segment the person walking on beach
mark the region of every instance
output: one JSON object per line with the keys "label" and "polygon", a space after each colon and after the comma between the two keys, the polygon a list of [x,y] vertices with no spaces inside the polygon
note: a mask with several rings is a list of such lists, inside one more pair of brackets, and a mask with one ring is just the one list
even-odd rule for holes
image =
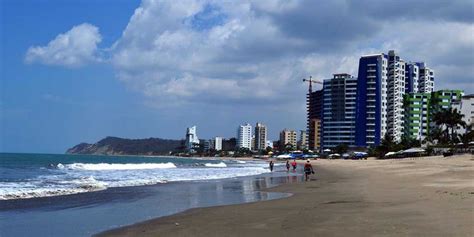
{"label": "person walking on beach", "polygon": [[288,159],[286,162],[287,173],[288,171],[289,173],[290,168],[290,164]]}
{"label": "person walking on beach", "polygon": [[293,171],[296,171],[297,163],[296,164],[296,159],[294,159],[291,164],[293,168]]}
{"label": "person walking on beach", "polygon": [[271,173],[273,170],[274,165],[273,161],[270,161],[269,165]]}
{"label": "person walking on beach", "polygon": [[305,180],[306,181],[310,180],[309,179],[309,175],[314,174],[314,171],[309,159],[308,159],[304,166]]}

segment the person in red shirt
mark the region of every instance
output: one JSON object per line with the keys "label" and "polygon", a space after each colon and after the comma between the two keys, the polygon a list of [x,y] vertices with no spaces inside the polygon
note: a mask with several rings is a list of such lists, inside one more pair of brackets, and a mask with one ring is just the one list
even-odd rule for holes
{"label": "person in red shirt", "polygon": [[293,160],[291,164],[293,168],[293,171],[295,171],[297,166],[297,164],[296,160]]}
{"label": "person in red shirt", "polygon": [[314,174],[314,171],[309,159],[308,159],[304,166],[305,180],[308,181],[309,179],[309,175]]}

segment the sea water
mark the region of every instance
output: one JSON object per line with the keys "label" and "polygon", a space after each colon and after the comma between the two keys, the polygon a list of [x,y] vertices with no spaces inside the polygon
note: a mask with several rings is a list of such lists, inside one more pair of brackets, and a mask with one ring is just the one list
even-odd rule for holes
{"label": "sea water", "polygon": [[209,180],[261,174],[269,171],[266,163],[250,161],[191,159],[183,158],[150,157],[114,156],[68,155],[26,154],[0,154],[0,200],[21,199],[52,196],[65,195],[97,191],[115,187],[139,186],[176,181]]}
{"label": "sea water", "polygon": [[[110,156],[25,154],[0,154],[0,236],[41,236],[88,236],[105,230],[183,211],[190,208],[232,204],[281,198],[291,194],[259,192],[262,188],[271,187],[283,182],[296,182],[302,180],[298,173],[274,172],[270,173],[267,163],[262,161],[240,161],[229,159],[222,160],[190,158]],[[276,171],[283,170],[282,166],[276,165]]]}

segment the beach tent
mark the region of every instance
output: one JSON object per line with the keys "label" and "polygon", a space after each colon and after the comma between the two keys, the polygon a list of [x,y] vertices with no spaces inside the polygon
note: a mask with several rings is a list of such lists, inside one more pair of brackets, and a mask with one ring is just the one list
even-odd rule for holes
{"label": "beach tent", "polygon": [[326,149],[322,151],[326,152],[331,152],[331,150],[329,149]]}
{"label": "beach tent", "polygon": [[279,155],[275,158],[280,159],[290,159],[293,157],[291,155],[287,154],[281,154],[283,155]]}
{"label": "beach tent", "polygon": [[385,154],[385,157],[392,156],[397,154],[397,152],[389,152]]}

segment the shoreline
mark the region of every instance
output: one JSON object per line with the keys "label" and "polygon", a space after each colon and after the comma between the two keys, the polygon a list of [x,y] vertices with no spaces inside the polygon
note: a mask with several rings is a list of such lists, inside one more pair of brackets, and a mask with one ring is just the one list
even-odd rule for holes
{"label": "shoreline", "polygon": [[472,219],[474,212],[474,186],[472,181],[474,177],[473,155],[464,155],[447,158],[423,158],[395,160],[320,160],[312,161],[316,166],[316,174],[310,182],[284,184],[274,188],[260,190],[266,192],[281,192],[294,194],[287,198],[232,205],[190,209],[183,212],[99,233],[95,236],[284,236],[292,235],[313,236],[367,236],[373,235],[396,236],[404,235],[441,236],[473,236]]}

